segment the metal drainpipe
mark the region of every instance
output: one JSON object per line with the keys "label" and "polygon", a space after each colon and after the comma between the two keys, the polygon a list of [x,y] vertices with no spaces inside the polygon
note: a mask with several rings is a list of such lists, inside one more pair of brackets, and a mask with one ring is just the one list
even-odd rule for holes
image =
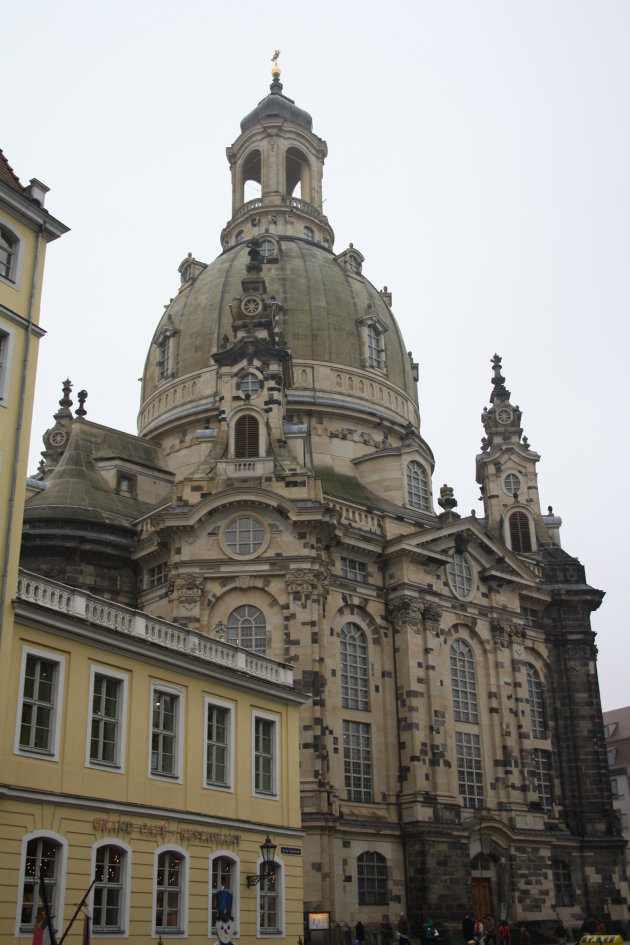
{"label": "metal drainpipe", "polygon": [[32,332],[39,260],[42,239],[46,223],[42,223],[39,229],[36,248],[29,307],[27,336],[25,346],[18,416],[15,440],[15,449],[8,514],[1,589],[0,594],[0,641],[2,634],[7,587],[12,525],[15,509],[15,498],[19,465],[19,458],[22,434],[24,408]]}

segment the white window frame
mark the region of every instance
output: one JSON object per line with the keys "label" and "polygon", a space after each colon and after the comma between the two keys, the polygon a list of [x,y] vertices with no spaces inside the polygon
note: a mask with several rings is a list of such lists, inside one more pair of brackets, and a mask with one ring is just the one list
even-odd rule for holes
{"label": "white window frame", "polygon": [[9,400],[11,370],[15,340],[15,333],[13,329],[4,323],[0,328],[0,406],[7,408]]}
{"label": "white window frame", "polygon": [[[285,933],[286,920],[285,913],[285,868],[284,863],[280,857],[274,856],[274,865],[276,868],[276,878],[277,888],[276,892],[277,902],[276,912],[278,921],[276,929],[270,930],[263,930],[260,925],[261,905],[261,887],[264,881],[262,878],[256,887],[257,903],[256,938],[283,937]],[[262,856],[257,859],[257,874],[260,875],[263,864]]]}
{"label": "white window frame", "polygon": [[24,238],[16,231],[15,226],[4,217],[0,217],[0,225],[11,233],[15,238],[16,246],[14,250],[9,277],[4,276],[0,271],[0,281],[18,292],[20,288],[24,251]]}
{"label": "white window frame", "polygon": [[359,583],[367,583],[368,572],[367,567],[367,563],[350,557],[342,556],[340,566],[341,577]]}
{"label": "white window frame", "polygon": [[425,467],[421,462],[415,459],[412,459],[407,463],[405,472],[406,498],[406,504],[411,508],[430,513],[431,507],[430,484],[430,479]]}
{"label": "white window frame", "polygon": [[[86,751],[85,766],[91,768],[121,774],[125,773],[128,685],[128,676],[109,667],[93,664],[90,669],[89,710],[86,737]],[[115,758],[113,763],[95,761],[91,759],[91,735],[93,715],[93,704],[95,681],[97,675],[108,677],[115,680],[119,685],[119,711]]]}
{"label": "white window frame", "polygon": [[344,787],[347,793],[348,802],[361,804],[373,802],[375,793],[374,780],[374,768],[373,735],[371,723],[352,719],[342,720],[343,743]]}
{"label": "white window frame", "polygon": [[[184,718],[185,710],[184,691],[155,679],[151,684],[149,712],[148,777],[154,780],[166,781],[170,783],[182,783],[183,753]],[[157,690],[177,698],[177,715],[175,727],[175,736],[176,742],[174,755],[176,771],[172,774],[156,772],[152,771],[153,713],[154,694]]]}
{"label": "white window frame", "polygon": [[[59,761],[59,750],[65,671],[65,657],[56,653],[25,645],[22,650],[20,673],[20,686],[16,717],[16,724],[14,746],[14,754],[52,761]],[[56,675],[55,679],[50,728],[49,748],[45,751],[21,746],[20,741],[23,704],[24,700],[25,678],[26,663],[29,656],[51,662],[56,664]]]}
{"label": "white window frame", "polygon": [[212,922],[212,899],[214,891],[213,886],[213,869],[214,861],[218,859],[229,859],[234,863],[233,886],[230,890],[233,896],[232,905],[232,914],[233,918],[232,933],[232,938],[240,938],[240,880],[241,866],[239,857],[230,849],[218,849],[210,855],[208,873],[208,938],[216,938],[215,928]]}
{"label": "white window frame", "polygon": [[[254,710],[252,714],[252,796],[273,800],[279,799],[279,776],[280,772],[279,759],[279,738],[280,716],[258,710]],[[259,790],[256,785],[256,761],[257,757],[256,742],[256,726],[258,721],[272,722],[274,726],[272,756],[273,769],[272,774],[272,792]]]}
{"label": "white window frame", "polygon": [[[154,853],[153,885],[151,927],[153,937],[164,936],[170,938],[188,938],[189,898],[189,854],[184,848],[174,844],[166,844],[157,848]],[[180,917],[180,928],[176,931],[170,932],[163,927],[156,927],[157,885],[158,862],[161,853],[172,852],[181,856],[183,861],[183,880],[180,889],[180,903],[179,907]]]}
{"label": "white window frame", "polygon": [[[109,929],[103,931],[97,930],[92,926],[91,931],[93,938],[129,938],[131,867],[132,849],[130,845],[115,837],[108,837],[97,842],[92,846],[91,863],[91,881],[95,876],[97,850],[103,847],[119,847],[124,853],[125,857],[121,872],[122,880],[122,893],[120,907],[121,923],[120,930],[116,931]],[[94,888],[90,891],[89,910],[92,916],[94,912]]]}
{"label": "white window frame", "polygon": [[[206,789],[229,792],[234,792],[234,704],[212,696],[206,696],[204,700],[204,744],[203,767],[203,785]],[[226,750],[227,754],[226,769],[226,783],[218,783],[207,779],[208,725],[208,712],[211,707],[224,710],[227,714]]]}
{"label": "white window frame", "polygon": [[481,739],[479,734],[459,730],[455,731],[456,748],[456,756],[458,783],[458,791],[465,809],[477,809],[483,807],[485,803],[485,791]]}
{"label": "white window frame", "polygon": [[53,831],[40,829],[26,834],[22,839],[22,845],[20,859],[15,928],[15,938],[19,940],[30,939],[33,930],[31,926],[22,926],[21,919],[24,885],[24,878],[27,848],[29,841],[35,839],[51,839],[57,844],[59,852],[59,858],[57,862],[58,873],[56,878],[54,902],[50,904],[54,920],[55,930],[60,933],[64,926],[64,918],[63,913],[65,898],[66,870],[67,856],[67,842],[64,837]]}

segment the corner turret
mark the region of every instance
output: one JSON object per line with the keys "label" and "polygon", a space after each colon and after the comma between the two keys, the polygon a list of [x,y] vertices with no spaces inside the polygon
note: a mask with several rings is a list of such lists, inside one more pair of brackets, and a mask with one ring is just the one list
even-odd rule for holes
{"label": "corner turret", "polygon": [[500,355],[495,354],[491,361],[493,366],[491,407],[484,408],[481,419],[486,434],[482,439],[481,452],[476,459],[476,477],[481,489],[488,529],[517,554],[535,554],[539,545],[551,542],[558,544],[560,519],[551,512],[546,517],[541,513],[536,466],[541,456],[530,448],[521,425],[522,413],[518,405],[512,405],[510,391],[506,388]]}

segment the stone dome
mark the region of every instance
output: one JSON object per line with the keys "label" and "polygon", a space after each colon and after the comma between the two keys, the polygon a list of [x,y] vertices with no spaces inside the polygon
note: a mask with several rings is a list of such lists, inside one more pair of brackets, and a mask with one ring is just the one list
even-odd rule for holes
{"label": "stone dome", "polygon": [[282,94],[282,84],[276,76],[270,87],[270,93],[240,122],[241,132],[245,131],[259,122],[262,118],[271,117],[281,117],[300,125],[310,131],[312,130],[312,118],[306,111],[296,106],[293,100]]}
{"label": "stone dome", "polygon": [[[324,397],[352,397],[358,410],[385,413],[397,423],[419,423],[414,369],[385,293],[381,293],[360,273],[348,267],[348,253],[355,262],[363,257],[352,248],[339,256],[311,241],[283,236],[276,239],[277,255],[262,266],[267,298],[281,303],[281,334],[293,358],[294,382],[291,392],[304,407]],[[214,355],[232,336],[232,309],[235,299],[243,295],[242,283],[248,261],[248,246],[241,244],[227,250],[184,285],[164,313],[151,344],[144,369],[138,432],[151,436],[169,418],[186,410],[188,415],[208,409],[216,392]],[[386,362],[380,371],[367,369],[362,336],[364,320],[373,320],[384,339]],[[167,336],[174,338],[173,369],[165,380],[159,373],[160,343]]]}

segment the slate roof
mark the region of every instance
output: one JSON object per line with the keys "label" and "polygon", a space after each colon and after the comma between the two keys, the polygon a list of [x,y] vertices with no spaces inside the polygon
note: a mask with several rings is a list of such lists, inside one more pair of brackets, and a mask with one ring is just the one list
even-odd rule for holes
{"label": "slate roof", "polygon": [[8,161],[2,150],[0,148],[0,182],[4,183],[12,189],[21,194],[25,194],[26,192],[25,188],[23,187]]}

